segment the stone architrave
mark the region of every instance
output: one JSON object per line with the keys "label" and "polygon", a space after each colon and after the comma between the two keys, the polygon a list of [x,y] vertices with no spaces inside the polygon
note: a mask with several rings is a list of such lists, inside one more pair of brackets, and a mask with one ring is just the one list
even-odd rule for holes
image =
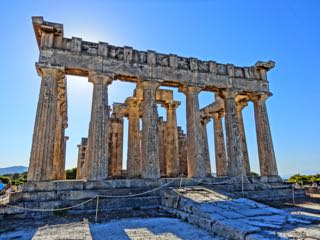
{"label": "stone architrave", "polygon": [[224,134],[222,122],[223,112],[221,111],[222,112],[213,113],[212,115],[213,119],[214,133],[215,156],[216,166],[216,175],[219,176],[227,176],[227,159],[225,147]]}
{"label": "stone architrave", "polygon": [[259,158],[260,168],[260,172],[261,176],[278,176],[278,172],[277,167],[271,134],[268,116],[267,109],[265,101],[269,96],[266,94],[261,94],[257,95],[251,97],[254,104],[254,109],[256,128],[257,139]]}
{"label": "stone architrave", "polygon": [[211,120],[208,118],[204,118],[206,119],[202,119],[201,124],[201,129],[203,140],[203,156],[205,163],[206,172],[206,176],[211,176],[211,167],[209,151],[208,141],[207,132],[207,123]]}
{"label": "stone architrave", "polygon": [[86,178],[89,180],[99,180],[106,179],[108,175],[108,143],[109,135],[108,131],[109,119],[108,94],[108,86],[112,81],[112,77],[96,72],[89,72],[89,82],[93,82],[93,93],[92,104],[91,117],[89,129],[88,139],[88,143],[86,155]]}
{"label": "stone architrave", "polygon": [[177,123],[176,110],[180,103],[179,101],[169,101],[165,103],[162,105],[166,108],[167,112],[166,135],[166,146],[165,150],[166,168],[166,176],[171,177],[175,177],[179,175],[179,147],[178,136]]}
{"label": "stone architrave", "polygon": [[241,140],[241,144],[243,155],[243,162],[246,174],[249,175],[251,171],[250,166],[249,157],[247,145],[246,137],[243,119],[242,110],[242,109],[248,105],[246,102],[238,102],[237,105],[237,115],[239,123]]}
{"label": "stone architrave", "polygon": [[189,86],[183,85],[185,86],[180,87],[179,91],[183,92],[186,96],[186,108],[187,130],[187,149],[188,173],[188,177],[205,177],[206,173],[205,162],[203,158],[203,141],[201,131],[201,124],[198,95],[202,88],[193,86]]}
{"label": "stone architrave", "polygon": [[138,98],[134,97],[128,97],[125,102],[128,109],[128,139],[127,162],[127,176],[131,178],[136,177],[141,177],[141,160],[140,137],[140,108],[141,102]]}
{"label": "stone architrave", "polygon": [[227,156],[228,156],[227,161],[228,162],[227,167],[227,176],[236,176],[245,175],[243,160],[243,156],[239,123],[237,115],[236,103],[235,98],[237,96],[237,92],[233,90],[229,90],[227,91],[222,91],[221,97],[223,97],[225,105],[225,122],[226,134]]}
{"label": "stone architrave", "polygon": [[156,91],[160,84],[154,81],[144,81],[139,84],[139,87],[143,89],[142,117],[142,169],[141,174],[142,178],[156,179],[161,177],[160,176],[159,151],[159,139],[157,123],[158,117],[155,95]]}
{"label": "stone architrave", "polygon": [[56,67],[49,67],[37,65],[38,74],[42,77],[41,85],[37,109],[35,124],[34,129],[28,174],[27,181],[39,181],[54,180],[53,172],[54,168],[54,151],[56,139],[58,112],[58,81],[65,78],[64,68]]}

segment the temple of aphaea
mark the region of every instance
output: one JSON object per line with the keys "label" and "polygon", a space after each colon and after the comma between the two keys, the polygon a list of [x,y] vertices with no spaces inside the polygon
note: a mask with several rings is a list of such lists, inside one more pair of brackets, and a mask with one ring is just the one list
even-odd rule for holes
{"label": "temple of aphaea", "polygon": [[[267,72],[274,67],[274,62],[257,62],[254,66],[244,67],[178,56],[174,54],[163,54],[152,51],[141,51],[128,47],[118,47],[102,42],[96,43],[84,41],[80,38],[65,38],[62,24],[44,21],[42,17],[33,17],[33,25],[40,53],[39,60],[36,64],[38,74],[42,78],[35,122],[28,175],[28,181],[64,180],[66,141],[65,130],[67,126],[67,85],[66,75],[85,76],[93,86],[93,92],[91,116],[87,137],[82,139],[79,149],[77,172],[77,178],[87,180],[100,180],[112,177],[142,178],[155,179],[162,177],[176,177],[182,174],[192,177],[203,177],[211,175],[207,134],[214,134],[215,160],[217,176],[232,176],[247,175],[250,171],[250,167],[242,111],[249,101],[253,101],[261,176],[278,176],[266,105],[266,99],[271,95],[267,78]],[[111,108],[108,104],[108,86],[115,80],[132,82],[137,84],[133,94],[122,103],[113,103]],[[160,88],[162,86],[177,88],[186,96],[186,134],[177,123],[176,110],[181,103],[174,99],[173,91]],[[201,91],[212,92],[213,103],[200,110],[198,96]],[[123,119],[128,118],[128,143],[123,142]],[[123,151],[123,144],[127,144],[127,169],[122,171]],[[166,109],[166,121],[159,117],[157,111],[157,103]],[[212,119],[214,127],[213,132],[207,132],[206,123]]]}

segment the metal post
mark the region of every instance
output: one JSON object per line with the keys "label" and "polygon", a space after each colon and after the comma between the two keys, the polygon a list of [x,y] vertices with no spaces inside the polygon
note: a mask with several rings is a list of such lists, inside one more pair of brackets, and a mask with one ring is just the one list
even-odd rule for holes
{"label": "metal post", "polygon": [[96,223],[98,219],[98,215],[99,203],[99,195],[97,195],[96,208],[95,221]]}

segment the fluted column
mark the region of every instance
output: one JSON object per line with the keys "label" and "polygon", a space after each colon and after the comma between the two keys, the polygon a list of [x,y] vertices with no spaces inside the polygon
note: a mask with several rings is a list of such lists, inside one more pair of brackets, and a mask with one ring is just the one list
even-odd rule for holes
{"label": "fluted column", "polygon": [[178,127],[179,151],[179,160],[180,174],[184,174],[186,176],[188,172],[187,163],[187,146],[186,136],[183,131],[181,127]]}
{"label": "fluted column", "polygon": [[213,119],[214,133],[215,156],[216,166],[216,175],[219,176],[227,176],[227,159],[225,147],[224,134],[222,122],[223,113],[221,112],[217,112],[212,115]]}
{"label": "fluted column", "polygon": [[159,153],[160,171],[160,175],[162,176],[166,176],[167,171],[166,168],[166,147],[166,138],[167,128],[166,130],[167,123],[163,121],[163,117],[159,117],[158,120],[158,125],[159,143]]}
{"label": "fluted column", "polygon": [[201,130],[203,141],[203,156],[205,163],[206,174],[207,176],[211,176],[211,167],[209,151],[208,140],[207,134],[207,130],[206,126],[210,119],[208,118],[204,118],[206,119],[202,119],[201,124]]}
{"label": "fluted column", "polygon": [[227,176],[235,176],[244,175],[245,173],[243,162],[243,154],[241,144],[240,128],[238,119],[237,114],[236,103],[235,98],[238,92],[229,90],[227,91],[222,91],[221,95],[224,99],[225,109],[225,122],[226,134],[227,154],[228,158],[227,159],[228,164],[227,165]]}
{"label": "fluted column", "polygon": [[89,139],[85,138],[83,138],[82,137],[81,142],[78,146],[77,144],[78,149],[78,153],[77,170],[77,174],[76,179],[84,179],[86,175],[85,171],[86,169],[84,168],[85,164],[85,160],[86,158],[85,153],[86,155],[87,141]]}
{"label": "fluted column", "polygon": [[144,81],[139,85],[143,90],[142,116],[142,169],[141,176],[144,178],[151,178],[153,179],[160,178],[159,150],[159,139],[157,123],[158,117],[157,108],[155,98],[156,89],[158,88],[160,84],[156,82],[152,81]]}
{"label": "fluted column", "polygon": [[112,82],[112,78],[101,73],[93,72],[89,72],[89,82],[93,82],[93,90],[92,107],[88,138],[88,143],[86,156],[87,180],[98,180],[105,179],[108,175],[108,152],[109,148],[108,143],[109,136],[108,132],[109,118],[108,95],[108,85]]}
{"label": "fluted column", "polygon": [[246,174],[249,174],[251,170],[250,171],[250,166],[248,150],[247,145],[246,136],[244,126],[242,111],[242,109],[248,105],[246,102],[238,102],[237,105],[237,114],[239,122],[240,132],[241,140],[241,144],[243,155],[243,162]]}
{"label": "fluted column", "polygon": [[67,113],[67,85],[66,78],[62,78],[58,80],[58,93],[57,116],[56,123],[55,142],[54,146],[53,175],[53,179],[60,180],[65,179],[65,144],[66,146],[65,130],[67,127],[67,120],[68,122]]}
{"label": "fluted column", "polygon": [[164,105],[167,111],[166,137],[166,146],[165,150],[166,162],[166,175],[169,177],[175,177],[179,175],[179,147],[178,136],[177,123],[176,110],[180,103],[179,101],[169,101],[164,104]]}
{"label": "fluted column", "polygon": [[265,94],[260,94],[262,95],[257,95],[252,97],[254,104],[255,121],[256,125],[256,129],[258,148],[260,168],[260,174],[263,176],[278,176],[278,173],[276,161],[273,145],[269,122],[266,104],[265,102],[268,97],[269,96]]}
{"label": "fluted column", "polygon": [[188,167],[188,177],[205,177],[206,173],[205,166],[205,162],[203,158],[203,144],[201,131],[201,127],[200,116],[198,95],[202,88],[191,86],[184,86],[178,89],[186,95],[186,101],[187,109],[186,107],[187,131],[187,151],[188,157],[187,155]]}
{"label": "fluted column", "polygon": [[109,150],[110,156],[109,161],[110,159],[109,166],[109,175],[114,176],[120,176],[122,171],[122,163],[123,141],[123,119],[113,114],[110,120],[110,127],[109,132],[110,130],[109,137],[110,135],[109,144]]}
{"label": "fluted column", "polygon": [[127,162],[127,173],[128,177],[137,177],[141,176],[141,162],[140,139],[140,127],[139,123],[140,117],[140,106],[141,102],[138,98],[134,97],[130,97],[126,99],[126,104],[128,108],[128,139]]}
{"label": "fluted column", "polygon": [[58,109],[58,80],[64,78],[64,69],[57,67],[47,67],[38,65],[37,67],[38,73],[42,78],[37,110],[34,129],[28,174],[27,181],[39,181],[52,180],[54,179],[53,172],[54,168],[53,164],[54,158],[54,149],[56,137],[56,130],[58,114],[57,107]]}

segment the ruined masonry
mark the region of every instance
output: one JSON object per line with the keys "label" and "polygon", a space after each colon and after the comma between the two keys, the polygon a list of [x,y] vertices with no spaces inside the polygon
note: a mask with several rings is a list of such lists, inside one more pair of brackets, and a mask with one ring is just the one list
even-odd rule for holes
{"label": "ruined masonry", "polygon": [[[183,174],[189,177],[202,177],[211,176],[211,169],[207,136],[214,133],[216,172],[217,176],[232,177],[249,174],[250,167],[242,114],[242,109],[246,107],[249,101],[253,101],[256,126],[260,171],[260,176],[278,176],[277,168],[268,118],[266,99],[271,95],[266,73],[275,66],[273,61],[265,62],[258,61],[254,66],[240,67],[229,64],[222,64],[212,61],[202,61],[195,58],[187,58],[171,54],[163,54],[152,51],[139,51],[129,47],[120,47],[101,42],[97,43],[87,42],[75,37],[69,39],[64,37],[63,25],[44,21],[42,17],[33,17],[33,25],[40,52],[39,60],[36,64],[38,75],[42,78],[33,136],[28,177],[28,182],[64,180],[66,141],[65,130],[67,126],[67,84],[66,75],[86,76],[93,87],[92,109],[88,132],[88,136],[82,139],[79,149],[77,172],[77,180],[102,180],[110,177],[156,179],[163,177],[176,177]],[[111,108],[108,101],[108,86],[115,80],[131,82],[137,84],[133,94],[126,99],[124,103],[113,103]],[[173,98],[173,91],[160,88],[163,86],[178,88],[186,97],[187,130],[185,134],[181,126],[177,126],[176,110],[181,103]],[[213,103],[200,110],[198,96],[201,91],[212,92]],[[127,170],[122,170],[122,154],[123,144],[127,144]],[[129,119],[128,143],[123,142],[124,118]],[[166,109],[166,121],[157,116],[157,103]],[[212,132],[207,132],[206,125],[212,118],[214,125]]]}

